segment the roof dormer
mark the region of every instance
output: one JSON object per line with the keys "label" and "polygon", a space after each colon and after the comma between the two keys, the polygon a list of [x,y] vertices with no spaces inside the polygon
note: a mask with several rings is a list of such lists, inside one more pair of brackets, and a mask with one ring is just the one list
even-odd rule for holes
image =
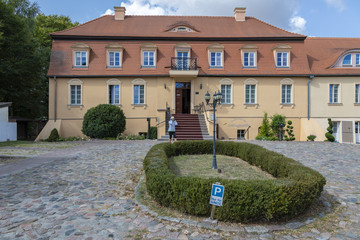
{"label": "roof dormer", "polygon": [[360,49],[352,49],[347,51],[346,51],[342,54],[340,56],[336,61],[330,68],[352,68],[354,67],[359,68],[360,66]]}

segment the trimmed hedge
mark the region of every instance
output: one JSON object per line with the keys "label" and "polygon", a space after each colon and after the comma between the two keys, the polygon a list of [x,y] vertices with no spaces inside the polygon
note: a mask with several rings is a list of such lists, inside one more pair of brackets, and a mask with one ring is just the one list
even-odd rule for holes
{"label": "trimmed hedge", "polygon": [[223,206],[216,208],[215,217],[223,221],[230,221],[245,222],[286,218],[295,216],[305,211],[320,195],[326,182],[325,178],[317,172],[291,159],[253,144],[247,143],[225,142],[216,142],[217,154],[237,157],[273,175],[277,179],[271,180],[253,180],[249,181],[214,178],[207,179],[196,177],[178,177],[169,168],[169,158],[179,155],[212,154],[212,141],[181,141],[173,143],[162,143],[152,147],[145,158],[144,163],[146,178],[146,185],[149,193],[157,202],[163,206],[174,208],[186,213],[199,216],[209,216],[211,211],[210,198],[212,183],[219,182],[225,186]]}

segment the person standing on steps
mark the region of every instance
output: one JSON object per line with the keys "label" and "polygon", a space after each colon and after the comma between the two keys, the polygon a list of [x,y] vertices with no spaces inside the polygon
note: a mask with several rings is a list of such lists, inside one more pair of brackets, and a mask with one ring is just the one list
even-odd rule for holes
{"label": "person standing on steps", "polygon": [[173,137],[174,141],[177,141],[176,136],[175,130],[175,126],[179,125],[178,124],[174,117],[175,116],[172,116],[169,122],[169,127],[168,131],[169,135],[169,141],[170,143]]}

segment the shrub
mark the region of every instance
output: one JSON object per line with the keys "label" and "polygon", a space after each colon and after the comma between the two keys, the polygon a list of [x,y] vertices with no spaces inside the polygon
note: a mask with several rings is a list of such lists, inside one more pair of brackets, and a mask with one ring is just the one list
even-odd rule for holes
{"label": "shrub", "polygon": [[150,127],[150,139],[157,139],[157,127]]}
{"label": "shrub", "polygon": [[122,110],[118,107],[113,105],[107,104],[101,104],[97,106],[88,110],[84,117],[82,131],[84,134],[92,138],[100,138],[111,137],[115,138],[125,130],[126,122],[125,117]]}
{"label": "shrub", "polygon": [[328,139],[324,141],[334,142],[335,141],[335,137],[331,134],[333,134],[333,121],[332,123],[331,118],[328,118],[328,125],[329,125],[327,129],[327,131],[329,132],[325,133],[325,137]]}
{"label": "shrub", "polygon": [[285,116],[278,114],[274,114],[276,115],[273,115],[271,119],[272,119],[270,126],[272,130],[274,135],[278,137],[279,140],[282,140],[283,132],[283,128],[285,125]]}
{"label": "shrub", "polygon": [[163,143],[153,146],[148,153],[144,160],[144,166],[146,177],[146,185],[149,193],[157,202],[163,206],[174,208],[187,213],[200,216],[210,216],[211,206],[209,202],[212,183],[219,182],[225,186],[223,206],[216,208],[215,215],[217,219],[222,220],[246,222],[260,220],[281,219],[285,217],[293,217],[305,211],[321,193],[326,182],[325,178],[317,172],[293,160],[282,155],[265,149],[259,146],[247,143],[229,142],[215,142],[219,154],[227,155],[241,158],[251,164],[259,167],[277,178],[273,180],[253,180],[249,181],[215,178],[205,179],[194,176],[188,177],[177,177],[169,168],[169,158],[176,155],[185,154],[212,154],[212,141],[182,141],[173,143]]}
{"label": "shrub", "polygon": [[45,141],[54,142],[58,141],[60,137],[57,129],[55,127],[51,132],[48,138],[49,139],[45,139],[47,140]]}
{"label": "shrub", "polygon": [[264,114],[264,116],[262,121],[262,125],[260,126],[259,133],[256,137],[257,140],[269,140],[267,139],[272,138],[273,134],[272,134],[269,121],[267,115],[266,111]]}
{"label": "shrub", "polygon": [[288,135],[285,135],[285,140],[288,141],[294,141],[295,139],[293,132],[293,129],[292,122],[290,119],[287,123],[286,131]]}
{"label": "shrub", "polygon": [[315,135],[310,135],[308,136],[307,137],[307,141],[314,141],[315,140],[317,136]]}

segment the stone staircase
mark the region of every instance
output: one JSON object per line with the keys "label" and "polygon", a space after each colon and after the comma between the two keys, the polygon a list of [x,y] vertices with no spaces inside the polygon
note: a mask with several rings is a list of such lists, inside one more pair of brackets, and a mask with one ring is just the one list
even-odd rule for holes
{"label": "stone staircase", "polygon": [[[199,114],[175,114],[172,116],[174,116],[178,124],[176,127],[176,132],[177,140],[208,140],[213,139],[211,138],[213,137],[209,136],[208,131],[205,120],[203,115]],[[169,137],[167,134],[166,136],[162,136],[162,138],[157,140],[160,141],[168,141]]]}

